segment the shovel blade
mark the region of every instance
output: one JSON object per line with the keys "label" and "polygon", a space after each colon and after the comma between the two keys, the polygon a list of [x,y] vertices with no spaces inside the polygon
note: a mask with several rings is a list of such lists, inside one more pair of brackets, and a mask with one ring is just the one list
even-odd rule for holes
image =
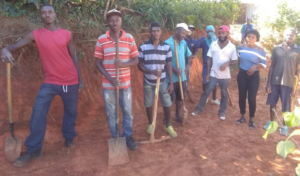
{"label": "shovel blade", "polygon": [[185,107],[184,105],[183,107],[184,113],[183,122],[182,120],[182,124],[184,127],[186,123],[188,118],[188,111]]}
{"label": "shovel blade", "polygon": [[121,165],[129,162],[129,158],[127,150],[126,142],[126,138],[124,137],[119,137],[117,138],[113,138],[108,140],[109,153],[108,164],[109,165]]}
{"label": "shovel blade", "polygon": [[19,157],[20,157],[22,145],[22,141],[21,139],[9,137],[10,138],[6,138],[5,145],[5,157],[6,157],[8,161],[12,162],[18,158]]}

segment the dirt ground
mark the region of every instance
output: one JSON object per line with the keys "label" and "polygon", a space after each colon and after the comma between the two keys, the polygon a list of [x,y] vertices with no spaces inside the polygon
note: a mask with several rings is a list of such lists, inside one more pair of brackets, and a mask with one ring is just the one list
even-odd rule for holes
{"label": "dirt ground", "polygon": [[[178,134],[177,138],[155,144],[139,145],[138,151],[129,151],[130,163],[119,166],[108,166],[108,148],[107,141],[110,137],[107,123],[103,107],[98,111],[101,113],[93,114],[88,114],[95,119],[90,121],[91,118],[83,117],[79,114],[76,128],[79,134],[75,139],[75,146],[70,149],[63,147],[64,140],[61,135],[60,131],[61,123],[61,115],[52,113],[52,117],[48,117],[48,125],[44,143],[43,144],[43,157],[34,161],[27,166],[22,168],[16,168],[6,161],[2,152],[0,156],[0,176],[60,176],[64,175],[77,176],[90,175],[101,176],[114,176],[118,175],[131,176],[149,176],[153,175],[158,176],[193,176],[197,175],[202,176],[213,176],[217,175],[236,176],[243,176],[266,175],[273,176],[294,175],[294,169],[300,160],[300,151],[296,150],[284,160],[280,156],[276,154],[276,145],[278,141],[285,139],[277,132],[269,136],[266,141],[261,137],[264,133],[263,126],[268,120],[268,108],[265,104],[266,98],[264,87],[266,79],[265,80],[265,73],[262,75],[260,87],[257,98],[257,109],[255,122],[257,127],[255,130],[250,130],[246,124],[236,125],[235,122],[239,117],[238,100],[238,92],[236,80],[236,73],[232,75],[232,79],[230,83],[229,90],[234,106],[228,106],[225,121],[221,121],[218,117],[218,106],[207,103],[204,114],[196,117],[189,116],[191,123],[184,127],[173,120],[172,123]],[[150,137],[146,134],[147,120],[145,112],[142,108],[138,110],[134,110],[134,128],[133,136],[135,140],[146,140]],[[156,138],[166,135],[162,122],[163,112],[161,107],[159,107],[158,118],[157,123]],[[18,127],[15,135],[24,140],[29,132],[29,122]],[[1,128],[0,145],[0,151],[3,151],[4,139],[10,135]],[[198,101],[203,90],[195,88],[192,92],[194,99]],[[186,103],[189,112],[193,111],[196,105],[191,103],[187,98]],[[172,111],[172,118],[174,118],[174,111]],[[23,145],[23,152],[27,149]],[[220,99],[220,90],[217,95]],[[2,122],[3,127],[4,120]]]}

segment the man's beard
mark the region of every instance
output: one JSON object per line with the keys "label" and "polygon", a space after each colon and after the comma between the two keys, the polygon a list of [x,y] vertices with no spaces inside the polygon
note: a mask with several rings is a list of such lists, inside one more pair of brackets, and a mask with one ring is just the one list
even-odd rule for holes
{"label": "man's beard", "polygon": [[225,36],[224,39],[222,39],[219,37],[220,42],[225,42],[227,40],[227,36]]}

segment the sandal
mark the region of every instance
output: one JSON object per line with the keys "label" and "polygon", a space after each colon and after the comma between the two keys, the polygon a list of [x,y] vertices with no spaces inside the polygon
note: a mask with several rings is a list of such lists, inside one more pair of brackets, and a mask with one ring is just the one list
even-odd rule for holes
{"label": "sandal", "polygon": [[255,126],[254,121],[250,120],[249,123],[249,128],[251,129],[255,129]]}
{"label": "sandal", "polygon": [[236,124],[241,124],[245,122],[246,121],[245,117],[242,117],[236,121]]}

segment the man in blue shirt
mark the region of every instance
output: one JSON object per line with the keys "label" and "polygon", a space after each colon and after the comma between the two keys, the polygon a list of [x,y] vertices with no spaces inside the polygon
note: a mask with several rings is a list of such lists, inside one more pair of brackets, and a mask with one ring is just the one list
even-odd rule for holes
{"label": "man in blue shirt", "polygon": [[247,20],[247,24],[246,22],[243,26],[242,24],[241,32],[242,36],[241,34],[241,44],[244,44],[245,40],[245,36],[246,32],[253,29],[253,24],[251,24],[252,20],[252,19],[248,17]]}
{"label": "man in blue shirt", "polygon": [[[195,30],[195,26],[191,25],[189,25],[188,28],[191,32],[191,33],[187,35],[185,39],[184,39],[187,44],[188,47],[192,54],[192,60],[196,57],[195,56],[195,55],[197,51],[196,44],[196,40],[192,37]],[[186,86],[186,90],[188,93],[189,77],[190,70],[189,70],[186,76],[187,77]],[[187,58],[186,60],[186,65],[187,63]],[[191,64],[192,62],[191,60]]]}
{"label": "man in blue shirt", "polygon": [[[171,62],[173,74],[172,76],[173,80],[173,85],[174,91],[176,95],[176,115],[175,117],[176,121],[181,122],[183,121],[183,117],[180,114],[180,112],[182,104],[183,99],[181,98],[178,75],[179,76],[181,76],[181,83],[183,88],[183,92],[185,92],[186,86],[186,75],[188,72],[190,68],[191,58],[192,58],[192,54],[188,47],[186,42],[184,40],[187,34],[191,34],[191,32],[188,28],[188,26],[184,23],[180,23],[176,25],[176,30],[175,34],[165,41],[171,48],[172,54],[172,62]],[[177,50],[178,56],[179,68],[177,68],[175,51],[175,47],[174,43],[176,43]],[[167,81],[171,84],[169,77],[167,77]],[[187,58],[187,63],[186,65],[185,58]]]}
{"label": "man in blue shirt", "polygon": [[[202,56],[203,70],[202,68],[203,91],[204,91],[208,82],[207,80],[206,82],[207,68],[207,62],[208,58],[207,54],[209,50],[211,43],[217,40],[217,38],[215,34],[215,28],[211,25],[210,25],[206,27],[206,34],[197,40],[196,44],[195,45],[196,48],[201,48],[202,50]],[[213,94],[212,96],[211,103],[218,105],[220,105],[220,101],[218,100],[216,96],[217,90],[216,86],[213,90]]]}

